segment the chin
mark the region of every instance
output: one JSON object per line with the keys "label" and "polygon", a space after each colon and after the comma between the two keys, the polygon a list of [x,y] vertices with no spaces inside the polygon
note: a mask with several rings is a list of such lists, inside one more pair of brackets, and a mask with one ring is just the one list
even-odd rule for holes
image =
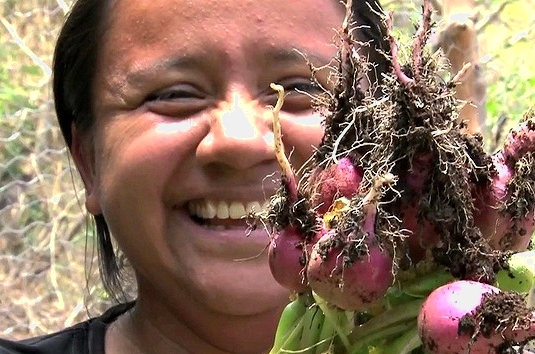
{"label": "chin", "polygon": [[279,312],[289,301],[290,292],[278,284],[272,277],[267,264],[264,270],[259,272],[253,277],[238,273],[231,274],[226,276],[222,275],[217,279],[210,283],[204,282],[202,293],[206,305],[214,311],[234,316],[250,316],[275,311]]}

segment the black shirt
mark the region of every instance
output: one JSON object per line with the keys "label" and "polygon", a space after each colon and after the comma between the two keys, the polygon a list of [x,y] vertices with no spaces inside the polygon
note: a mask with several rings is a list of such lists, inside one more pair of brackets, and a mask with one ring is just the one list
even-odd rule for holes
{"label": "black shirt", "polygon": [[114,321],[117,317],[131,309],[134,303],[130,302],[112,307],[99,317],[91,319],[55,333],[20,341],[10,341],[0,338],[0,354],[105,354],[105,335],[108,325]]}

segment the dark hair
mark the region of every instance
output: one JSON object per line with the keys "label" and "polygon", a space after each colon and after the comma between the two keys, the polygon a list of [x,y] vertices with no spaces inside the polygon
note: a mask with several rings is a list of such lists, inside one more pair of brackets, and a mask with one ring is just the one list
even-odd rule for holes
{"label": "dark hair", "polygon": [[[103,37],[106,18],[105,14],[110,1],[98,0],[77,0],[73,6],[61,30],[55,47],[53,67],[53,90],[56,114],[63,136],[68,147],[72,148],[72,140],[71,125],[74,123],[81,134],[90,131],[94,121],[92,84],[94,79],[100,45]],[[109,294],[118,299],[119,294],[123,294],[120,280],[121,274],[119,260],[114,249],[111,235],[103,215],[96,215],[94,218],[96,230],[99,261],[99,272],[105,289]]]}
{"label": "dark hair", "polygon": [[73,6],[62,28],[56,43],[53,67],[53,89],[56,113],[62,133],[68,146],[72,146],[71,124],[74,122],[81,131],[88,131],[93,123],[92,100],[92,84],[96,68],[98,52],[103,32],[106,2],[101,0],[77,0]]}
{"label": "dark hair", "polygon": [[[53,69],[53,92],[57,117],[63,136],[68,147],[72,148],[72,139],[71,126],[74,123],[81,135],[90,131],[94,121],[92,84],[93,85],[99,50],[105,31],[105,26],[107,18],[106,13],[112,1],[98,0],[77,0],[73,6],[61,30],[55,47]],[[371,42],[372,47],[369,52],[370,60],[377,64],[376,71],[381,72],[388,69],[385,58],[380,52],[385,51],[385,31],[381,15],[383,10],[377,1],[364,1],[354,0],[353,5],[354,19],[360,27],[357,36],[358,40],[365,42]],[[115,251],[110,232],[103,215],[95,215],[94,219],[96,228],[100,275],[105,289],[109,294],[115,297],[123,293],[121,285],[121,270],[120,261]]]}
{"label": "dark hair", "polygon": [[357,31],[353,33],[358,41],[369,44],[369,49],[367,53],[368,61],[374,65],[374,70],[372,70],[369,76],[372,81],[380,82],[382,78],[380,73],[386,73],[390,71],[391,63],[387,56],[390,52],[389,42],[387,38],[388,32],[385,21],[383,17],[385,14],[383,9],[378,0],[374,1],[366,0],[367,1],[356,0],[352,0],[352,20],[356,25]]}

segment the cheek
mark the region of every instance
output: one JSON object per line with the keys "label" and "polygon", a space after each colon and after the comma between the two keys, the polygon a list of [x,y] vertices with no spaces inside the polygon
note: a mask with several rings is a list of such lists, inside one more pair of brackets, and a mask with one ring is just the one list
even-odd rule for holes
{"label": "cheek", "polygon": [[146,264],[151,264],[156,260],[165,263],[167,268],[174,268],[175,259],[168,235],[169,228],[168,191],[170,185],[187,190],[188,171],[193,161],[191,157],[201,131],[187,122],[157,122],[146,125],[145,121],[133,119],[132,125],[122,124],[110,124],[105,128],[96,142],[99,152],[97,175],[98,187],[98,196],[101,209],[112,234],[125,254],[136,267],[144,269]]}
{"label": "cheek", "polygon": [[296,165],[295,168],[302,166],[310,157],[315,149],[319,144],[323,136],[324,130],[322,123],[323,118],[318,115],[311,115],[309,116],[282,120],[281,125],[283,140],[287,149],[287,154],[291,154],[292,158],[292,163]]}
{"label": "cheek", "polygon": [[[198,130],[188,121],[164,123],[152,122],[148,119],[133,119],[127,123],[115,122],[104,127],[97,142],[98,160],[97,176],[100,202],[105,218],[111,220],[116,215],[124,215],[126,210],[136,213],[140,213],[141,209],[154,208],[163,204],[165,188],[175,176],[184,176],[188,174],[179,172],[187,170],[197,141]],[[178,183],[182,181],[171,181]]]}

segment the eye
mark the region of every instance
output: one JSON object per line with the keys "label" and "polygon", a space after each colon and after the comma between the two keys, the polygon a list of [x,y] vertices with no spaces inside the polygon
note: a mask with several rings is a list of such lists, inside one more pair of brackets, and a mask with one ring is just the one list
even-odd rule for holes
{"label": "eye", "polygon": [[186,84],[182,84],[156,91],[148,95],[145,100],[145,104],[149,110],[157,114],[176,117],[185,117],[196,113],[206,108],[210,103],[209,96],[200,89],[192,85]]}
{"label": "eye", "polygon": [[[285,97],[284,104],[282,108],[285,111],[292,112],[292,113],[309,110],[311,109],[313,97],[321,93],[321,88],[309,78],[303,78],[294,78],[284,79],[277,82],[276,83],[283,86],[285,91]],[[275,92],[271,92],[266,96],[266,101],[271,105],[276,105],[277,95]]]}
{"label": "eye", "polygon": [[161,90],[155,92],[149,95],[146,99],[148,101],[174,100],[186,99],[197,98],[202,98],[203,94],[198,89],[193,86],[189,85],[178,85],[180,86],[175,86]]}

